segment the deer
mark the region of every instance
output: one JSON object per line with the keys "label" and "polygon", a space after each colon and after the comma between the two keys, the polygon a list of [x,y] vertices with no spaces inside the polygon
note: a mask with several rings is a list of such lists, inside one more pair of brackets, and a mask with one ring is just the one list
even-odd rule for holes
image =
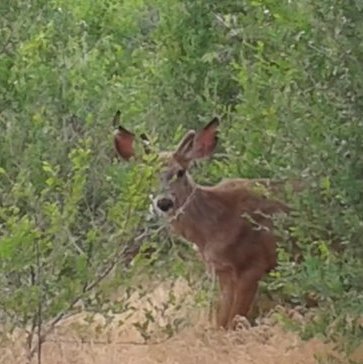
{"label": "deer", "polygon": [[[235,318],[239,316],[247,317],[255,298],[260,280],[277,266],[277,236],[273,230],[273,216],[277,214],[287,214],[291,209],[286,203],[261,193],[253,186],[260,185],[273,189],[279,187],[268,179],[257,179],[253,180],[238,178],[223,179],[217,185],[207,186],[198,184],[193,180],[190,171],[195,162],[210,158],[215,150],[219,139],[218,135],[220,119],[215,116],[209,123],[199,130],[188,130],[174,150],[158,153],[162,166],[158,177],[160,192],[152,201],[152,207],[156,214],[164,218],[172,233],[195,245],[207,268],[213,272],[219,284],[219,296],[215,318],[217,326],[228,330],[235,327]],[[116,129],[114,135],[114,146],[121,159],[128,161],[135,157],[135,134],[120,125]],[[120,121],[120,111],[114,116],[114,124]]]}

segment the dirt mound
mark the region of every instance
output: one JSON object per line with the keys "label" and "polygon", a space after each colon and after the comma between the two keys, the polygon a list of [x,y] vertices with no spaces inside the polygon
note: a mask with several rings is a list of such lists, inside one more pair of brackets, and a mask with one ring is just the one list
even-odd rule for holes
{"label": "dirt mound", "polygon": [[[97,315],[90,322],[86,314],[82,313],[63,322],[49,338],[43,346],[43,364],[118,364],[181,363],[185,364],[222,363],[259,364],[310,364],[317,363],[317,358],[335,355],[332,347],[317,339],[303,341],[295,334],[284,330],[271,318],[264,318],[258,326],[252,327],[244,320],[240,320],[240,328],[237,332],[229,333],[212,328],[207,319],[206,310],[193,310],[189,323],[167,340],[166,335],[176,322],[191,313],[189,303],[192,303],[190,288],[185,281],[181,280],[172,284],[166,283],[157,286],[151,294],[141,297],[137,293],[131,298],[132,310],[119,315],[113,315],[111,322],[107,316]],[[0,350],[0,364],[10,364],[25,363],[19,341]],[[172,296],[173,305],[167,304]],[[145,345],[145,338],[149,335],[148,343]]]}
{"label": "dirt mound", "polygon": [[[70,340],[65,342],[61,339],[45,343],[43,349],[43,363],[48,364],[117,364],[121,363],[130,364],[173,363],[191,364],[196,363],[201,364],[206,363],[275,364],[317,364],[317,358],[326,358],[332,355],[333,351],[331,347],[316,339],[304,342],[294,334],[286,332],[278,326],[261,325],[256,327],[244,329],[232,334],[200,327],[183,330],[173,338],[158,344],[145,345],[133,343],[109,342],[94,342],[80,343],[75,336],[74,341]],[[14,351],[7,349],[7,355],[1,363],[13,364],[23,362],[21,358],[15,358]]]}

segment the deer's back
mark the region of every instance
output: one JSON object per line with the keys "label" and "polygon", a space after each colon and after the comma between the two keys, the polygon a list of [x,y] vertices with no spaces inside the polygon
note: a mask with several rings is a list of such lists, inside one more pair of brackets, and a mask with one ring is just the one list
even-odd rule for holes
{"label": "deer's back", "polygon": [[211,187],[199,186],[195,193],[195,197],[183,214],[173,225],[175,232],[197,245],[203,257],[217,268],[223,269],[230,265],[241,270],[252,264],[260,268],[261,272],[269,271],[276,265],[276,238],[273,232],[272,215],[276,213],[287,211],[287,206],[279,201],[268,198],[248,188],[248,181],[235,179],[233,180],[226,180],[215,186]]}

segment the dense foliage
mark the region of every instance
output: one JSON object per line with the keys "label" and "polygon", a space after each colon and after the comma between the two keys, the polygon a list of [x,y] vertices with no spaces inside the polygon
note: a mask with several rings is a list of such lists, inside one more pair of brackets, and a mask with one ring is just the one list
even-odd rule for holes
{"label": "dense foliage", "polygon": [[[150,135],[160,147],[171,147],[187,128],[200,126],[216,114],[222,115],[221,144],[215,160],[201,167],[196,175],[199,181],[211,183],[228,176],[252,177],[301,178],[308,187],[302,193],[288,196],[297,211],[291,218],[280,251],[280,267],[266,282],[264,290],[284,304],[318,305],[315,320],[301,330],[307,337],[320,332],[334,339],[347,335],[357,338],[362,335],[363,293],[362,241],[363,225],[363,6],[359,0],[279,0],[208,1],[198,0],[86,0],[78,2],[67,0],[4,0],[0,5],[0,320],[14,326],[36,325],[40,312],[43,321],[49,322],[72,310],[79,299],[88,307],[108,309],[110,290],[121,285],[129,285],[133,275],[152,270],[156,276],[202,274],[197,262],[181,259],[190,250],[182,243],[165,253],[164,237],[150,237],[146,243],[160,247],[156,253],[139,258],[133,268],[127,269],[120,258],[130,242],[145,229],[148,197],[154,175],[151,161],[128,165],[116,161],[112,147],[112,115],[120,108],[125,127]],[[104,284],[98,282],[113,267],[118,258],[116,273]],[[112,302],[114,310],[124,308]]]}

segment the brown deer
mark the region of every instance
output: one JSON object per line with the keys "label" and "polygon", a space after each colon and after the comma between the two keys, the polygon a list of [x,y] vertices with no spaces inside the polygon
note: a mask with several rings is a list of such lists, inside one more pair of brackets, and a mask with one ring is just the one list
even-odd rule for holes
{"label": "brown deer", "polygon": [[[265,196],[254,190],[253,185],[261,184],[273,190],[277,185],[267,180],[227,179],[214,186],[203,186],[194,182],[188,171],[194,162],[211,156],[217,144],[219,119],[215,118],[202,129],[197,132],[193,130],[188,131],[174,151],[160,153],[163,168],[160,173],[161,194],[154,199],[153,206],[156,212],[166,218],[173,232],[196,245],[203,260],[218,278],[220,289],[220,295],[216,318],[218,327],[232,328],[235,315],[246,316],[252,304],[261,278],[276,266],[276,237],[272,230],[273,226],[272,215],[289,211],[287,204]],[[118,153],[123,159],[128,160],[134,155],[134,145],[135,135],[119,125],[114,135],[115,147]],[[119,120],[119,111],[115,117],[115,121]]]}

